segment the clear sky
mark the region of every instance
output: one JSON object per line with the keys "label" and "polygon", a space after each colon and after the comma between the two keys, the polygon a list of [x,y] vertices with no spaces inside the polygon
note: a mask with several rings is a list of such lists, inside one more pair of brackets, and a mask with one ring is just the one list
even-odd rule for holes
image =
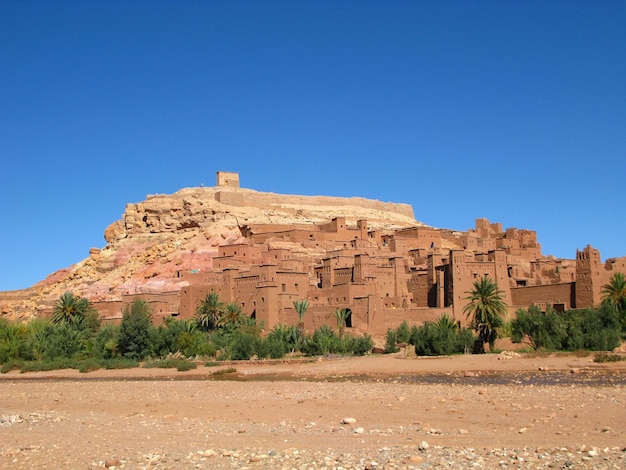
{"label": "clear sky", "polygon": [[544,253],[570,259],[588,243],[601,250],[602,258],[626,256],[626,215],[624,209],[626,177],[626,1],[612,1],[70,1],[0,0],[0,203],[0,290],[23,288],[87,257],[89,248],[106,246],[102,233],[110,223],[122,217],[126,203],[143,201],[148,193],[172,193],[184,187],[214,184],[217,170],[240,172],[242,187],[287,194],[354,196],[412,204],[417,220],[436,227],[467,230],[479,216],[514,227],[536,230]]}

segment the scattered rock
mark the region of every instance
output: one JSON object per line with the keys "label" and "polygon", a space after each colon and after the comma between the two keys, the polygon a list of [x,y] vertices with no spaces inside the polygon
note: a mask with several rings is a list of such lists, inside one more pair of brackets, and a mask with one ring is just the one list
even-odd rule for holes
{"label": "scattered rock", "polygon": [[105,460],[104,465],[107,468],[118,467],[122,465],[122,463],[119,459],[113,458]]}

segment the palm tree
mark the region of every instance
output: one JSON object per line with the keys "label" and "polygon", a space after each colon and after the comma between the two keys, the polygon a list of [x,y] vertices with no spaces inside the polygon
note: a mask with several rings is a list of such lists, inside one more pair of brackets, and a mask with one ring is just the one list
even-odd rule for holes
{"label": "palm tree", "polygon": [[621,314],[626,313],[626,278],[623,273],[617,272],[609,279],[609,283],[602,286],[601,295],[602,293],[602,301],[614,305]]}
{"label": "palm tree", "polygon": [[205,298],[196,309],[196,321],[199,328],[205,331],[215,330],[218,326],[219,319],[224,310],[225,306],[223,302],[220,299],[218,294],[213,291],[211,293],[207,294]]}
{"label": "palm tree", "polygon": [[338,309],[340,308],[336,308],[333,312],[334,317],[337,321],[338,330],[341,337],[343,335],[347,320],[350,315],[350,310],[346,308]]}
{"label": "palm tree", "polygon": [[435,324],[439,329],[444,330],[456,330],[457,324],[452,316],[448,315],[447,313],[443,313],[436,319]]}
{"label": "palm tree", "polygon": [[233,302],[226,304],[224,311],[220,317],[218,321],[218,326],[228,326],[236,327],[240,325],[245,319],[240,306]]}
{"label": "palm tree", "polygon": [[298,313],[299,321],[297,326],[298,330],[298,333],[300,337],[304,334],[304,325],[303,318],[309,306],[309,302],[306,300],[298,300],[293,302],[294,307]]}
{"label": "palm tree", "polygon": [[81,325],[79,324],[87,319],[87,315],[95,315],[97,318],[97,313],[88,299],[78,296],[77,296],[70,292],[66,292],[60,296],[60,297],[55,304],[53,310],[53,314],[51,320],[53,324],[66,323]]}
{"label": "palm tree", "polygon": [[478,335],[475,352],[479,352],[484,353],[484,344],[488,342],[492,351],[498,335],[497,328],[501,327],[503,323],[502,317],[507,313],[507,306],[502,299],[503,292],[499,290],[497,284],[486,276],[474,282],[472,291],[468,292],[469,296],[464,299],[470,302],[462,309],[468,319],[471,317],[470,325]]}

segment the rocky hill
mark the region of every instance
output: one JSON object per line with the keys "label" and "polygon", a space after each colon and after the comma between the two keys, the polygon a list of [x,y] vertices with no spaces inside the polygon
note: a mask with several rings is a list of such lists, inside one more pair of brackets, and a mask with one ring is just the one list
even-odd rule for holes
{"label": "rocky hill", "polygon": [[[87,258],[70,267],[59,270],[31,288],[0,293],[0,315],[12,318],[28,318],[51,307],[63,292],[70,291],[95,301],[120,300],[122,295],[128,293],[176,291],[183,286],[175,272],[196,269],[201,270],[210,265],[219,245],[247,242],[240,231],[242,226],[252,224],[278,224],[283,225],[324,223],[336,217],[344,217],[347,224],[355,226],[358,219],[367,219],[369,228],[385,230],[424,225],[414,219],[411,205],[388,203],[360,198],[344,198],[321,196],[280,195],[239,188],[216,186],[183,189],[171,195],[149,195],[144,202],[128,204],[122,219],[114,222],[103,232],[107,245],[103,249],[92,248]],[[307,250],[301,246],[291,246],[292,250]]]}

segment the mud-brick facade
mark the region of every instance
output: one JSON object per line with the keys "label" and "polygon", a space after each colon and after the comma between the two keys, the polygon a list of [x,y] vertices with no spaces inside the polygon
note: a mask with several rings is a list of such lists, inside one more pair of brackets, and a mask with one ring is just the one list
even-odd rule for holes
{"label": "mud-brick facade", "polygon": [[601,301],[602,297],[601,292],[602,286],[608,284],[611,277],[617,272],[626,273],[626,257],[608,260],[603,264],[601,260],[599,251],[589,245],[582,250],[577,250],[576,257],[576,284],[575,291],[576,307],[583,308],[598,305]]}
{"label": "mud-brick facade", "polygon": [[[311,304],[304,319],[306,329],[313,329],[324,324],[335,326],[334,308],[349,309],[348,328],[379,335],[407,320],[411,325],[433,320],[445,312],[461,324],[468,323],[463,311],[474,282],[485,276],[496,281],[512,316],[516,310],[535,304],[544,310],[549,304],[558,310],[597,305],[601,302],[601,288],[615,272],[626,272],[626,258],[612,259],[602,265],[599,252],[589,246],[577,253],[575,261],[542,256],[535,231],[504,228],[485,219],[476,219],[475,228],[462,232],[421,227],[391,231],[369,230],[366,219],[350,223],[343,218],[336,218],[326,223],[294,225],[244,225],[239,228],[247,243],[219,246],[217,255],[193,272],[176,273],[184,285],[179,292],[145,295],[158,317],[175,316],[191,318],[206,295],[213,291],[225,302],[238,304],[246,316],[256,318],[267,330],[278,324],[296,324],[299,320],[292,302],[306,298]],[[298,249],[276,248],[287,242]],[[124,296],[122,307],[137,296]]]}

